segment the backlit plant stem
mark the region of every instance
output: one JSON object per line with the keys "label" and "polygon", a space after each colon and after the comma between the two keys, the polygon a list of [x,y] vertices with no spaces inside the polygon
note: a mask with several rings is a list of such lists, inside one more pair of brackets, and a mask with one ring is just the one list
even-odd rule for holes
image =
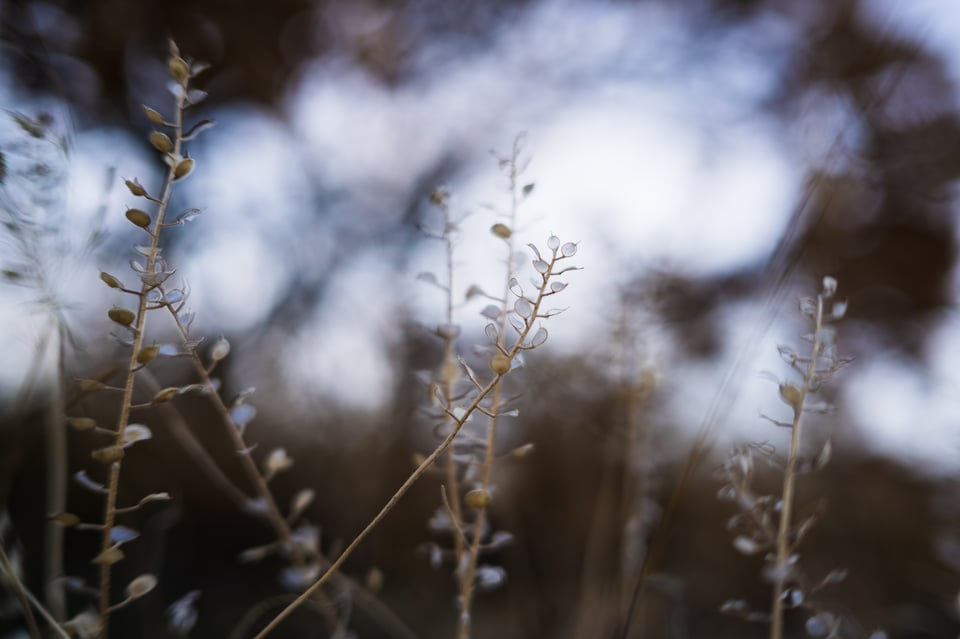
{"label": "backlit plant stem", "polygon": [[[471,633],[472,617],[471,611],[474,595],[476,574],[482,542],[482,532],[486,525],[488,513],[488,505],[483,505],[476,510],[471,543],[464,567],[458,554],[457,570],[460,571],[460,599],[461,613],[458,618],[457,639],[469,639]],[[515,244],[513,231],[516,227],[518,205],[517,182],[519,171],[517,164],[522,137],[515,140],[510,162],[508,178],[511,198],[509,226],[511,233],[504,241],[506,248],[506,276],[504,280],[498,335],[498,348],[506,349],[504,341],[508,324],[507,318],[509,313],[508,302],[510,298],[510,280],[513,275],[513,268]],[[497,383],[492,392],[490,410],[486,432],[486,440],[481,471],[481,490],[490,491],[492,470],[495,454],[495,445],[498,422],[498,414],[502,401],[502,385]],[[549,277],[549,272],[544,277],[544,285]],[[455,535],[459,541],[462,535]],[[532,317],[536,318],[536,308]]]}
{"label": "backlit plant stem", "polygon": [[[136,373],[141,364],[136,360],[143,343],[149,291],[157,285],[148,279],[141,279],[141,287],[138,296],[138,307],[133,334],[133,339],[124,387],[114,444],[118,451],[122,449],[132,403]],[[156,217],[153,228],[150,232],[151,237],[144,275],[154,275],[162,227],[176,177],[177,162],[170,162],[161,197],[155,201],[157,205]],[[112,532],[115,521],[121,464],[120,459],[110,465],[109,477],[104,515],[101,551],[101,558],[112,548]],[[98,600],[100,631],[100,639],[108,639],[108,624],[110,612],[110,588],[111,566],[110,562],[102,561],[100,569],[99,595]],[[176,102],[172,156],[179,157],[182,144],[182,131],[183,113],[187,91],[187,79],[180,82],[182,90],[177,93]]]}
{"label": "backlit plant stem", "polygon": [[785,470],[782,493],[782,506],[776,540],[776,558],[771,616],[770,639],[783,639],[784,593],[792,547],[790,536],[801,433],[801,420],[804,404],[812,382],[815,376],[823,345],[821,330],[823,317],[823,294],[817,294],[812,352],[800,390],[799,395],[794,402],[794,415],[791,427],[791,437],[790,448]]}

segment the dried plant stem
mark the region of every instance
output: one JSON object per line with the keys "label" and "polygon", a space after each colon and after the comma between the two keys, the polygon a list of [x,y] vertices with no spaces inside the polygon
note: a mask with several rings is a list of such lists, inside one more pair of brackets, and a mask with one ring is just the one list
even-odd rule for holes
{"label": "dried plant stem", "polygon": [[[35,349],[31,365],[14,403],[13,419],[20,420],[28,408],[42,366],[47,357],[47,352],[54,335],[58,338],[56,369],[57,374],[54,386],[50,391],[49,405],[44,414],[44,436],[46,451],[46,492],[45,501],[47,513],[64,512],[66,497],[66,473],[67,463],[66,440],[64,429],[66,407],[64,395],[66,333],[65,323],[60,313],[53,313],[49,327],[43,331]],[[61,622],[65,617],[65,605],[63,589],[59,579],[63,572],[63,527],[50,519],[45,526],[44,541],[44,568],[45,598],[51,614]]]}
{"label": "dried plant stem", "polygon": [[[487,506],[476,509],[476,518],[472,525],[473,529],[471,544],[467,557],[467,563],[460,580],[461,588],[461,612],[458,619],[457,639],[469,639],[471,633],[472,619],[471,611],[473,600],[476,572],[482,539],[481,531],[485,529],[487,516]],[[497,421],[496,412],[497,408],[500,404],[501,390],[502,386],[498,382],[492,390],[491,405],[493,415],[489,418],[484,458],[481,471],[481,490],[489,490],[493,461],[493,455]]]}
{"label": "dried plant stem", "polygon": [[[23,612],[25,621],[30,635],[34,639],[41,639],[41,635],[33,615],[27,591],[25,587],[16,574],[15,570],[4,549],[2,543],[0,545],[0,574],[5,575]],[[58,626],[55,620],[53,625]]]}
{"label": "dried plant stem", "polygon": [[[65,388],[66,329],[64,324],[57,321],[57,374],[50,405],[45,422],[46,450],[46,506],[48,514],[64,512],[66,505],[67,481],[67,444],[64,426],[66,413]],[[66,617],[66,605],[64,589],[62,584],[64,528],[58,523],[49,518],[45,527],[44,595],[48,609],[55,619],[62,622]]]}
{"label": "dried plant stem", "polygon": [[[263,639],[299,606],[328,581],[346,560],[382,521],[416,482],[429,470],[436,461],[450,446],[470,417],[480,408],[481,404],[500,383],[503,377],[508,371],[501,373],[495,373],[487,384],[478,388],[475,396],[458,417],[449,405],[443,409],[454,423],[452,429],[436,447],[407,478],[375,516],[319,578],[257,634],[254,639]],[[524,322],[523,330],[519,331],[516,342],[505,354],[510,362],[524,347],[524,342],[534,326],[545,297],[551,294],[548,290],[549,283],[558,259],[555,254],[542,274],[542,282],[528,320]]]}
{"label": "dried plant stem", "polygon": [[[155,285],[147,281],[142,281],[138,299],[138,307],[133,334],[133,339],[123,392],[114,445],[121,451],[132,405],[136,374],[141,366],[137,358],[143,343],[148,303],[148,293]],[[154,274],[162,228],[176,176],[176,162],[170,162],[161,197],[155,201],[157,205],[156,219],[150,235],[151,239],[144,273]],[[116,514],[121,462],[117,461],[110,465],[109,479],[104,514],[101,550],[101,558],[107,553],[113,544],[112,535]],[[108,623],[110,612],[110,584],[111,566],[108,561],[102,561],[100,569],[99,598],[98,602],[100,631],[99,639],[108,639]],[[182,144],[182,127],[186,88],[177,95],[174,128],[175,136],[172,153],[174,157],[179,157]]]}
{"label": "dried plant stem", "polygon": [[776,539],[776,564],[771,615],[770,639],[783,639],[783,629],[784,603],[783,598],[787,574],[787,568],[792,548],[790,536],[801,433],[801,419],[806,398],[815,375],[823,346],[821,331],[823,316],[823,295],[817,295],[812,352],[804,377],[803,383],[799,388],[799,395],[794,404],[794,415],[791,427],[791,437],[790,448],[785,470],[782,493],[782,505]]}
{"label": "dried plant stem", "polygon": [[[460,573],[460,602],[461,610],[458,618],[457,639],[469,639],[471,633],[472,617],[471,611],[474,595],[476,574],[482,543],[482,532],[486,526],[488,515],[488,506],[484,505],[476,509],[475,520],[472,525],[473,533],[465,567],[458,554],[457,569]],[[492,391],[489,416],[487,424],[484,456],[481,467],[481,490],[486,491],[490,489],[499,411],[502,404],[502,384],[497,384]],[[505,257],[506,271],[503,289],[498,331],[499,348],[506,348],[504,341],[508,324],[507,319],[509,311],[508,302],[510,295],[510,281],[513,274],[513,268],[515,245],[513,232],[505,240]],[[519,203],[517,190],[520,171],[518,164],[518,158],[523,138],[519,137],[515,139],[510,159],[508,176],[511,199],[508,227],[512,230],[516,228],[516,222]]]}
{"label": "dried plant stem", "polygon": [[[453,296],[454,274],[454,243],[451,234],[454,227],[450,219],[450,209],[444,201],[442,208],[445,214],[443,238],[445,247],[446,267],[446,301],[445,318],[447,326],[454,326],[454,303]],[[444,338],[444,349],[441,379],[441,391],[445,405],[450,407],[454,402],[454,385],[457,378],[458,367],[455,335],[447,334]],[[463,519],[458,469],[454,450],[451,446],[445,453],[445,464],[446,484],[452,496],[448,503],[453,522],[459,527]],[[461,565],[466,546],[463,534],[456,534],[454,538],[454,554],[457,566]]]}

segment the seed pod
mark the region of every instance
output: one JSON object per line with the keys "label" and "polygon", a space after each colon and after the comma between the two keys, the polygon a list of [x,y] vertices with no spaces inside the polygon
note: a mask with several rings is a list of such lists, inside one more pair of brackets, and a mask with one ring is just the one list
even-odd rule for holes
{"label": "seed pod", "polygon": [[114,546],[107,549],[96,556],[92,561],[92,563],[100,565],[109,566],[117,563],[124,558],[124,554],[122,550]]}
{"label": "seed pod", "polygon": [[63,512],[53,516],[52,519],[58,524],[65,527],[73,527],[80,523],[80,518],[75,514]]}
{"label": "seed pod", "polygon": [[91,457],[95,460],[102,463],[111,464],[116,462],[123,458],[124,454],[122,447],[118,446],[112,446],[96,450],[91,453]]}
{"label": "seed pod", "polygon": [[189,67],[184,59],[179,56],[175,55],[168,60],[168,69],[172,77],[181,83],[185,83],[189,78]]}
{"label": "seed pod", "polygon": [[151,222],[150,216],[144,210],[133,208],[127,210],[125,215],[130,222],[139,227],[144,228],[148,227]]}
{"label": "seed pod", "polygon": [[151,346],[146,346],[140,349],[136,356],[136,361],[141,364],[145,365],[152,361],[156,357],[159,352],[160,348],[158,345],[149,345]]}
{"label": "seed pod", "polygon": [[481,489],[476,489],[468,492],[464,498],[464,504],[470,508],[477,509],[482,509],[487,507],[492,501],[492,496],[489,491]]}
{"label": "seed pod", "polygon": [[102,389],[105,387],[104,383],[98,380],[90,379],[77,379],[77,384],[81,393],[85,393],[97,391]]}
{"label": "seed pod", "polygon": [[114,307],[108,311],[108,317],[113,321],[124,326],[130,326],[136,318],[135,313],[129,309]]}
{"label": "seed pod", "polygon": [[804,395],[802,389],[797,385],[789,383],[784,383],[779,386],[779,393],[782,400],[787,404],[792,407],[795,412],[799,411],[802,406]]}
{"label": "seed pod", "polygon": [[159,125],[163,125],[165,122],[163,116],[157,111],[145,105],[141,105],[148,119],[153,123]]}
{"label": "seed pod", "polygon": [[105,272],[100,272],[100,279],[105,283],[111,288],[122,288],[122,283],[115,277]]}
{"label": "seed pod", "polygon": [[490,366],[493,372],[498,375],[504,375],[510,370],[511,364],[510,358],[501,353],[497,353],[491,358]]}
{"label": "seed pod", "polygon": [[151,574],[142,574],[131,581],[126,588],[126,592],[128,599],[136,599],[145,595],[154,589],[157,584],[157,578]]}
{"label": "seed pod", "polygon": [[132,195],[137,196],[147,196],[148,194],[144,187],[135,179],[133,180],[125,180],[125,184]]}
{"label": "seed pod", "polygon": [[163,153],[168,153],[172,151],[173,147],[173,142],[166,134],[159,131],[152,131],[149,136],[150,143],[159,151]]}
{"label": "seed pod", "polygon": [[96,427],[96,422],[94,419],[86,417],[72,417],[67,419],[69,426],[75,430],[80,431],[89,431]]}
{"label": "seed pod", "polygon": [[178,162],[174,169],[174,175],[175,179],[180,179],[185,177],[193,170],[194,164],[194,160],[188,157]]}
{"label": "seed pod", "polygon": [[511,229],[506,225],[502,223],[496,223],[490,229],[493,234],[498,237],[505,240],[510,238],[512,234]]}
{"label": "seed pod", "polygon": [[169,401],[179,393],[180,388],[176,387],[167,387],[156,393],[152,400],[152,404],[157,404],[167,402]]}

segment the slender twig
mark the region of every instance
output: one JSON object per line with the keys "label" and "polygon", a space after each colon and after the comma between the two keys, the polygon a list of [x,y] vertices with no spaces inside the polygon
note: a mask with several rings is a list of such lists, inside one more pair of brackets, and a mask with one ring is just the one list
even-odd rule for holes
{"label": "slender twig", "polygon": [[[460,611],[457,634],[457,639],[469,639],[472,625],[471,611],[474,597],[474,589],[480,550],[483,540],[482,532],[486,526],[488,514],[488,505],[481,505],[476,509],[472,541],[466,559],[465,567],[458,559],[457,569],[460,573]],[[504,238],[506,271],[502,293],[498,335],[498,348],[505,349],[506,330],[508,325],[507,319],[509,313],[508,302],[510,295],[510,281],[513,276],[513,270],[515,243],[513,231],[516,227],[518,207],[518,177],[520,172],[518,161],[523,138],[519,136],[515,139],[509,163],[508,180],[511,200],[509,218],[509,236]],[[480,490],[489,491],[491,483],[499,410],[502,403],[502,385],[497,383],[492,392],[481,471]]]}
{"label": "slender twig", "polygon": [[[137,371],[143,367],[137,359],[143,344],[148,302],[148,294],[155,285],[146,278],[141,278],[141,285],[138,297],[138,308],[133,329],[133,338],[114,443],[117,450],[122,450],[126,430],[129,420]],[[177,162],[170,162],[161,197],[156,201],[157,207],[153,228],[150,232],[150,241],[144,273],[155,274],[161,232],[172,192],[178,166]],[[121,464],[118,460],[110,464],[109,478],[104,514],[101,556],[105,556],[113,545],[112,534],[115,518]],[[101,561],[98,605],[100,624],[100,639],[108,639],[108,621],[110,613],[110,586],[111,566],[109,561]],[[180,157],[183,133],[183,114],[187,92],[187,80],[181,80],[181,89],[176,96],[175,120],[172,127],[174,134],[172,157]]]}
{"label": "slender twig", "polygon": [[[18,576],[1,543],[0,546],[0,568],[6,577],[23,612],[26,623],[32,639],[41,639],[41,635],[32,612],[29,595],[26,588]],[[53,625],[59,627],[54,619]]]}
{"label": "slender twig", "polygon": [[784,589],[787,579],[787,568],[790,554],[792,549],[790,540],[799,450],[801,439],[801,418],[805,401],[816,373],[823,345],[821,330],[823,318],[823,295],[819,294],[816,298],[812,351],[803,382],[799,387],[799,396],[792,400],[794,415],[791,427],[791,437],[789,453],[784,474],[782,497],[782,505],[776,539],[776,558],[772,604],[770,638],[779,639],[783,638]]}

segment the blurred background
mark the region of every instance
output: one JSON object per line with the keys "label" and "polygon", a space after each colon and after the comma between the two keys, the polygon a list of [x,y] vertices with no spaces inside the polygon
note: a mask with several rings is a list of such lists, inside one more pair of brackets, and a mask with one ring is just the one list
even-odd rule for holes
{"label": "blurred background", "polygon": [[[476,637],[752,637],[767,630],[718,613],[724,600],[741,597],[763,610],[770,595],[757,558],[737,555],[724,523],[736,508],[717,499],[718,471],[734,446],[761,441],[782,450],[789,439],[760,415],[786,418],[775,380],[790,378],[777,346],[801,347],[806,327],[795,302],[833,275],[850,307],[839,329],[839,352],[855,359],[824,390],[835,411],[808,424],[810,451],[832,440],[832,463],[800,484],[801,509],[821,515],[801,558],[815,576],[845,565],[850,578],[820,595],[823,602],[895,637],[956,637],[960,541],[956,478],[960,469],[960,323],[956,309],[957,186],[960,175],[960,10],[945,2],[734,0],[543,0],[464,3],[439,0],[115,1],[0,1],[0,152],[0,196],[5,214],[0,295],[0,494],[25,542],[29,567],[41,561],[46,473],[43,421],[56,394],[58,344],[63,346],[67,378],[96,378],[120,360],[105,311],[119,299],[99,281],[98,270],[127,278],[139,231],[121,215],[133,202],[123,178],[156,188],[163,177],[141,104],[169,113],[165,58],[171,35],[185,55],[212,63],[199,85],[211,95],[189,115],[218,122],[188,147],[198,167],[174,194],[173,209],[199,208],[202,216],[165,234],[167,258],[190,288],[195,335],[228,337],[233,348],[220,373],[227,397],[251,386],[258,413],[247,434],[264,451],[283,444],[299,463],[273,483],[280,504],[306,485],[319,495],[309,511],[329,555],[351,540],[434,443],[432,429],[416,414],[428,396],[414,373],[439,366],[444,297],[416,276],[443,269],[443,248],[419,229],[437,221],[429,193],[443,185],[461,225],[454,287],[463,353],[482,341],[484,300],[465,296],[471,286],[500,291],[499,241],[488,230],[510,206],[498,161],[522,134],[530,191],[516,233],[543,248],[550,233],[579,244],[576,272],[557,301],[566,311],[549,322],[550,338],[509,381],[521,411],[502,431],[503,451],[531,441],[535,453],[499,467],[493,524],[514,534],[514,544],[493,558],[509,575],[503,588],[479,596]],[[117,614],[118,636],[166,637],[162,609],[189,589],[201,590],[196,636],[226,637],[240,615],[279,589],[276,564],[237,565],[242,549],[269,540],[269,531],[224,499],[157,417],[151,452],[123,470],[130,496],[161,489],[176,496],[174,506],[143,513],[141,550],[121,570],[158,572],[161,584],[151,598]],[[435,571],[420,550],[435,538],[426,523],[439,505],[439,480],[427,477],[346,565],[359,581],[375,567],[384,578],[380,598],[419,637],[453,636],[455,586],[448,566]],[[240,485],[243,479],[205,401],[184,399],[181,408],[197,437]],[[67,571],[84,575],[97,540],[68,532]],[[114,400],[85,397],[70,405],[71,414],[110,416]],[[354,605],[354,629],[360,637],[399,636],[368,618]],[[644,555],[657,549],[641,603],[627,616]],[[71,433],[69,472],[85,467],[90,442]],[[70,511],[96,519],[97,503],[72,486]],[[276,636],[317,636],[306,613]],[[190,382],[187,371],[172,365],[158,371],[164,385]],[[155,339],[172,339],[172,328],[155,321]]]}

